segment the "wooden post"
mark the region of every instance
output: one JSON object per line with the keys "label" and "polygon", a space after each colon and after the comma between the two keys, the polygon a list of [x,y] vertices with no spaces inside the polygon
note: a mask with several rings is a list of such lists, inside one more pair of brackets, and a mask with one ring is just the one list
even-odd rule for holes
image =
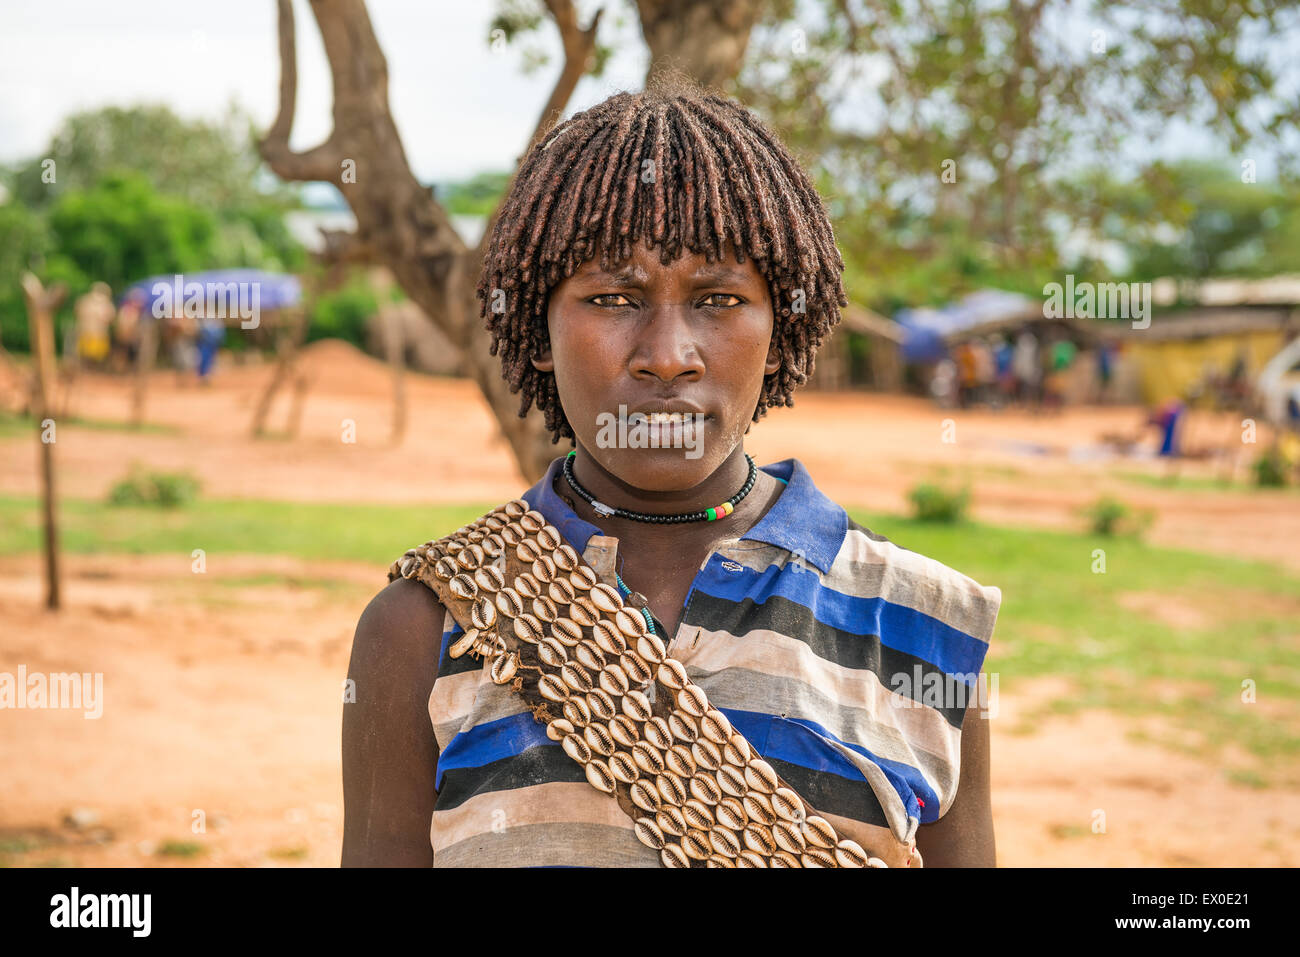
{"label": "wooden post", "polygon": [[281,387],[291,379],[300,347],[306,332],[307,320],[304,312],[300,309],[293,309],[276,317],[277,329],[276,345],[278,357],[276,367],[256,406],[252,424],[252,436],[257,437],[263,434],[274,397]]}
{"label": "wooden post", "polygon": [[57,371],[54,354],[53,313],[66,291],[61,285],[47,291],[33,274],[25,273],[21,281],[28,312],[30,334],[34,356],[35,390],[35,414],[42,481],[44,522],[44,540],[46,565],[47,607],[53,611],[60,608],[59,581],[59,554],[57,526],[55,476],[53,457],[53,436],[47,442],[45,422],[53,407],[53,397],[57,382]]}
{"label": "wooden post", "polygon": [[405,433],[407,414],[407,406],[404,376],[405,358],[405,331],[402,322],[402,314],[399,308],[390,304],[381,309],[379,317],[384,337],[386,356],[393,374],[394,396],[394,411],[390,441],[395,446],[400,445]]}
{"label": "wooden post", "polygon": [[159,324],[164,320],[157,318],[146,319],[142,313],[137,325],[137,348],[132,420],[134,426],[139,427],[143,422],[146,395],[149,377],[155,363],[160,337]]}

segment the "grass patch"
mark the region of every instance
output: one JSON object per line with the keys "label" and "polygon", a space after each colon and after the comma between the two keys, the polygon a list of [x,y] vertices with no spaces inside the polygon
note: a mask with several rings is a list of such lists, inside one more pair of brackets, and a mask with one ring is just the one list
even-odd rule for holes
{"label": "grass patch", "polygon": [[[183,429],[177,426],[147,422],[137,426],[127,422],[74,417],[56,418],[56,428],[74,427],[98,431],[125,432],[135,432],[148,434],[179,435],[183,433]],[[29,415],[18,415],[8,411],[0,411],[0,439],[35,436],[37,423],[34,417]]]}
{"label": "grass patch", "polygon": [[155,852],[156,856],[190,858],[198,857],[205,852],[204,846],[198,842],[188,841],[166,840]]}
{"label": "grass patch", "polygon": [[1130,471],[1114,471],[1107,475],[1127,483],[1148,487],[1179,491],[1199,492],[1212,491],[1241,493],[1246,492],[1265,495],[1293,495],[1300,492],[1300,486],[1280,488],[1262,488],[1252,480],[1248,481],[1237,480],[1226,482],[1218,478],[1202,476],[1168,476]]}
{"label": "grass patch", "polygon": [[273,858],[287,860],[300,860],[304,859],[308,856],[309,850],[306,846],[299,846],[297,847],[280,847],[271,849],[266,853]]}

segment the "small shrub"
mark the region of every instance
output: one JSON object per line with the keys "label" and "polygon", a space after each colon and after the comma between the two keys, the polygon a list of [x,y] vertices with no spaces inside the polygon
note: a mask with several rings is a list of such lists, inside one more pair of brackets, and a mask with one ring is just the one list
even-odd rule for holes
{"label": "small shrub", "polygon": [[1256,484],[1261,487],[1285,487],[1288,483],[1286,465],[1277,447],[1262,451],[1252,464],[1251,468],[1255,475]]}
{"label": "small shrub", "polygon": [[111,505],[147,505],[172,508],[188,503],[196,497],[200,482],[189,473],[174,473],[147,471],[138,465],[133,465],[128,476],[114,484],[108,497]]}
{"label": "small shrub", "polygon": [[1110,537],[1126,534],[1139,535],[1149,527],[1154,518],[1154,512],[1147,510],[1135,510],[1112,496],[1104,495],[1091,505],[1084,508],[1083,513],[1089,521],[1091,531],[1095,534]]}
{"label": "small shrub", "polygon": [[970,489],[965,487],[960,489],[943,487],[932,483],[921,483],[911,489],[908,496],[914,508],[915,517],[921,521],[929,522],[956,523],[963,520],[969,501]]}

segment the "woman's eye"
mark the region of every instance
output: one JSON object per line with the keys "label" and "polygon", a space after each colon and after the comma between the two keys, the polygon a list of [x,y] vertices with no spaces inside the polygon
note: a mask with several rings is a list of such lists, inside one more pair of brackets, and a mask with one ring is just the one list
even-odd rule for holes
{"label": "woman's eye", "polygon": [[[717,293],[708,295],[703,304],[707,306],[718,307],[733,307],[744,303],[739,297],[732,294]],[[712,300],[735,300],[732,302],[716,302]]]}
{"label": "woman's eye", "polygon": [[599,300],[625,300],[628,298],[622,294],[601,294],[589,298],[588,302],[598,306],[619,308],[632,305],[628,302],[602,302]]}

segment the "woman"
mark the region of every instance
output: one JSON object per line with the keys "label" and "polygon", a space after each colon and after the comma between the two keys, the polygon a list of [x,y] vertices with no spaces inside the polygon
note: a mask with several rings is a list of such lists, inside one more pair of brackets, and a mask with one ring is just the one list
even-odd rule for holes
{"label": "woman", "polygon": [[[509,513],[502,508],[478,535],[528,508],[556,530],[606,589],[636,610],[702,696],[735,747],[753,749],[748,760],[801,799],[800,828],[810,812],[835,838],[841,861],[866,854],[892,866],[994,864],[985,711],[967,698],[986,652],[1001,594],[854,524],[794,459],[755,469],[742,446],[750,425],[807,380],[817,346],[840,316],[842,263],[823,205],[805,173],[780,142],[746,109],[677,80],[636,95],[621,93],[557,126],[528,153],[493,226],[477,293],[508,383],[543,414],[554,439],[575,444]],[[605,777],[616,759],[596,760],[554,704],[518,690],[533,652],[497,653],[490,665],[464,650],[482,646],[464,606],[453,616],[438,561],[467,548],[464,540],[406,554],[358,623],[350,671],[356,698],[344,716],[345,865],[640,865],[667,863],[665,814],[640,811]],[[750,853],[730,844],[740,830],[694,859],[729,864]],[[645,759],[705,763],[705,749],[682,746]],[[690,812],[721,821],[728,803],[717,793]],[[788,827],[779,842],[805,841]],[[662,669],[652,697],[666,694]]]}

